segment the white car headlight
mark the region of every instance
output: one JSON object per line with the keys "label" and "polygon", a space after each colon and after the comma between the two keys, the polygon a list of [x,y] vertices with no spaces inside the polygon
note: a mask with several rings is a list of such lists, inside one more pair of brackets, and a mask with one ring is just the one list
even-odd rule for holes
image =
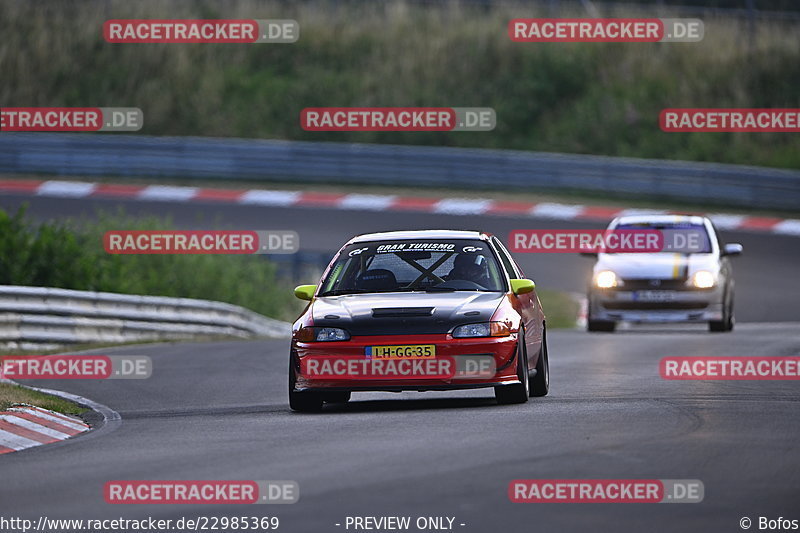
{"label": "white car headlight", "polygon": [[595,285],[599,288],[610,288],[618,286],[618,280],[616,275],[613,271],[605,270],[598,273],[595,277],[594,281]]}
{"label": "white car headlight", "polygon": [[692,284],[695,288],[699,288],[704,289],[713,287],[715,284],[715,276],[711,272],[707,271],[698,271],[691,277]]}

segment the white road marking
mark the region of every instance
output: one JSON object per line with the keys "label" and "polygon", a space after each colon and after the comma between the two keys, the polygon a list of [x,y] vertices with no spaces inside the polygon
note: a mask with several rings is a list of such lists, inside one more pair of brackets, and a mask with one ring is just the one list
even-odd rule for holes
{"label": "white road marking", "polygon": [[530,210],[529,214],[536,217],[559,219],[573,219],[580,215],[584,209],[584,205],[574,205],[555,203],[539,203]]}
{"label": "white road marking", "polygon": [[347,209],[384,210],[389,208],[395,200],[395,196],[385,195],[349,194],[348,194],[339,204],[339,208]]}
{"label": "white road marking", "polygon": [[738,228],[742,223],[746,217],[742,215],[720,214],[709,214],[708,216],[717,227],[717,228],[726,230]]}
{"label": "white road marking", "polygon": [[490,200],[470,199],[461,199],[456,198],[452,199],[444,199],[432,205],[434,213],[460,215],[479,214],[483,214],[490,208],[492,203]]}
{"label": "white road marking", "polygon": [[84,197],[89,195],[96,189],[97,185],[93,183],[65,181],[46,181],[38,187],[36,194],[42,196],[71,197]]}
{"label": "white road marking", "polygon": [[197,188],[193,187],[158,186],[148,186],[142,191],[138,193],[138,198],[145,200],[168,201],[187,201],[193,198],[197,192]]}
{"label": "white road marking", "polygon": [[249,190],[239,198],[238,203],[242,204],[261,205],[287,206],[295,204],[301,196],[300,191],[260,190]]}
{"label": "white road marking", "polygon": [[782,234],[789,235],[793,235],[800,236],[800,220],[796,219],[787,219],[777,224],[772,227],[772,232]]}

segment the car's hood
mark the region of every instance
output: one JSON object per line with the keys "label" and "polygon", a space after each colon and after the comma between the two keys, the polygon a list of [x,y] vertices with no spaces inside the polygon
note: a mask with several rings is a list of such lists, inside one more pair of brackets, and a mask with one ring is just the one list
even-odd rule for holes
{"label": "car's hood", "polygon": [[708,270],[715,273],[718,269],[718,262],[713,254],[684,254],[658,253],[652,254],[632,253],[630,254],[600,254],[594,268],[595,273],[604,270],[610,270],[623,279],[685,279],[699,270]]}
{"label": "car's hood", "polygon": [[348,295],[316,298],[312,305],[312,318],[315,326],[338,327],[348,330],[352,335],[435,334],[444,334],[457,325],[488,321],[506,294],[498,292],[458,292],[421,293],[388,293]]}

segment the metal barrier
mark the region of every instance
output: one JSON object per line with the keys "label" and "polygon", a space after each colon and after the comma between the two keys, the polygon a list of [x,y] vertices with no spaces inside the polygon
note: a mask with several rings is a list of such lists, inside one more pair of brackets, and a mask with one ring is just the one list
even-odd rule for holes
{"label": "metal barrier", "polygon": [[684,201],[766,208],[796,209],[800,202],[800,171],[719,164],[498,150],[432,147],[236,139],[87,134],[22,134],[2,133],[0,137],[0,173],[132,177],[156,179],[204,178],[242,180],[454,188],[491,189],[499,186],[508,191],[529,189],[566,191],[601,192],[605,195],[670,198]]}
{"label": "metal barrier", "polygon": [[41,348],[78,343],[116,343],[134,341],[171,340],[218,336],[245,338],[258,337],[288,337],[291,329],[290,323],[268,318],[241,307],[225,303],[194,299],[131,295],[50,288],[0,285],[0,344],[17,348],[32,346]]}

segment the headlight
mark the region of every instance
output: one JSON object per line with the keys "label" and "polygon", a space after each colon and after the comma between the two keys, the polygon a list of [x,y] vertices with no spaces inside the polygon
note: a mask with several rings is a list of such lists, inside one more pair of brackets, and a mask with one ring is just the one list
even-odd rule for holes
{"label": "headlight", "polygon": [[596,276],[594,281],[595,285],[599,288],[610,288],[618,286],[618,280],[616,275],[614,272],[607,270],[599,272]]}
{"label": "headlight", "polygon": [[705,289],[713,287],[715,283],[715,277],[711,272],[707,271],[697,271],[692,277],[692,285],[697,288]]}
{"label": "headlight", "polygon": [[339,328],[323,327],[302,327],[295,336],[295,340],[302,342],[319,342],[342,341],[350,340],[350,334],[345,330]]}
{"label": "headlight", "polygon": [[451,335],[455,338],[497,337],[502,337],[511,335],[511,331],[508,325],[502,322],[487,322],[483,323],[469,324],[456,327]]}

